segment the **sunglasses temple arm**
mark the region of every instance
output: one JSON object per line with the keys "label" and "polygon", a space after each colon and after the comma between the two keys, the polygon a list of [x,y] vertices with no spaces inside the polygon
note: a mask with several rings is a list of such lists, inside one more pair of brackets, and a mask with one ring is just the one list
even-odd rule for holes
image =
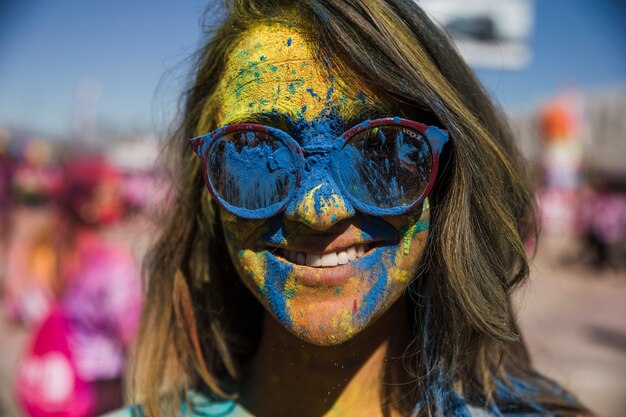
{"label": "sunglasses temple arm", "polygon": [[426,137],[428,138],[434,151],[440,154],[444,146],[449,140],[449,136],[447,132],[434,126],[430,126],[425,132]]}

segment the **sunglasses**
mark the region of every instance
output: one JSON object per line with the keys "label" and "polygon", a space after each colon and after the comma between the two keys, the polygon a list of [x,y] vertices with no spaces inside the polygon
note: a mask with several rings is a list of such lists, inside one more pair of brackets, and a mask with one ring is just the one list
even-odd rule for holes
{"label": "sunglasses", "polygon": [[371,215],[383,216],[404,214],[422,203],[434,186],[439,164],[439,156],[448,140],[447,130],[396,117],[365,121],[343,133],[334,148],[302,147],[288,134],[276,128],[257,124],[239,124],[222,127],[212,132],[191,140],[193,148],[200,158],[204,180],[209,191],[217,203],[236,216],[248,219],[265,219],[280,213],[296,195],[304,176],[320,165],[319,160],[330,161],[322,168],[328,170],[342,195],[358,210]]}

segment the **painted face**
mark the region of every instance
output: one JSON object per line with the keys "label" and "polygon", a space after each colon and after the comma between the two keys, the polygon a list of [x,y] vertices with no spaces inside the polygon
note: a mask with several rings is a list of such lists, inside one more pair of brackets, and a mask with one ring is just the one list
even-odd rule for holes
{"label": "painted face", "polygon": [[266,124],[286,131],[305,149],[306,164],[296,197],[288,205],[284,212],[266,220],[244,220],[222,210],[222,221],[229,252],[241,278],[267,310],[295,335],[309,342],[320,345],[338,344],[358,333],[397,301],[417,271],[427,236],[429,222],[427,201],[419,208],[405,215],[385,218],[365,215],[354,209],[341,193],[330,174],[328,151],[338,144],[340,135],[366,115],[377,117],[387,116],[385,102],[349,76],[333,69],[318,58],[312,45],[295,29],[276,24],[260,24],[245,34],[228,58],[228,63],[215,95],[218,125],[227,125],[245,122]]}

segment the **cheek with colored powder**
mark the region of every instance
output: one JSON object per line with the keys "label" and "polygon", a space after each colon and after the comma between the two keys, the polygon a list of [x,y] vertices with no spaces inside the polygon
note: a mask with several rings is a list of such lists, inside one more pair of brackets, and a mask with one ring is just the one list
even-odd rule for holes
{"label": "cheek with colored powder", "polygon": [[258,251],[242,248],[232,241],[227,241],[229,252],[234,261],[235,266],[242,280],[255,295],[264,306],[269,309],[280,322],[287,328],[291,328],[292,322],[286,306],[287,298],[285,293],[287,280],[293,267],[285,262],[280,262],[266,250]]}

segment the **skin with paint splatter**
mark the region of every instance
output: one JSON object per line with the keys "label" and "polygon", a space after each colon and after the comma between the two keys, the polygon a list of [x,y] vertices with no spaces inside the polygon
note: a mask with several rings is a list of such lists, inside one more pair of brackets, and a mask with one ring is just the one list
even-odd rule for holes
{"label": "skin with paint splatter", "polygon": [[[355,209],[341,193],[330,173],[329,151],[339,145],[340,135],[355,124],[365,108],[378,109],[380,116],[393,116],[385,113],[385,101],[349,76],[333,70],[332,66],[316,55],[315,50],[298,30],[277,24],[265,23],[248,30],[228,57],[226,68],[213,99],[217,104],[217,119],[219,126],[245,122],[266,124],[286,131],[305,149],[306,165],[294,197],[283,212],[265,220],[243,220],[223,210],[221,217],[230,254],[241,278],[261,302],[283,325],[300,338],[318,345],[332,345],[344,342],[365,328],[398,300],[417,271],[428,232],[429,213],[427,200],[423,205],[402,216],[386,217],[366,215]],[[320,255],[365,248],[366,254],[343,265],[320,267],[300,265],[287,259],[289,252]]]}

